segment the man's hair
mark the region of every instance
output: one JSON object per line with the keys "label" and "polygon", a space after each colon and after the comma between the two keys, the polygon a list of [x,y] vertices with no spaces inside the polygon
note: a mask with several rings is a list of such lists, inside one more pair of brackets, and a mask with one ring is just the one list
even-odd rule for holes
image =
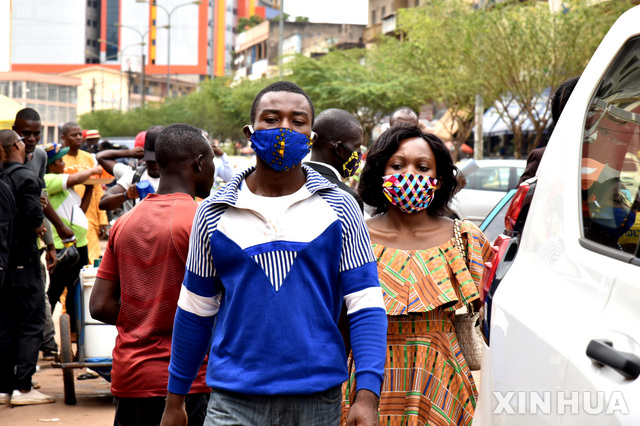
{"label": "man's hair", "polygon": [[13,139],[12,135],[15,133],[13,130],[7,129],[4,129],[0,130],[0,144],[2,145],[3,151],[10,149],[13,144]]}
{"label": "man's hair", "polygon": [[177,165],[184,161],[191,160],[211,149],[210,144],[198,128],[192,126],[187,124],[178,123],[167,126],[163,129],[157,137],[155,144],[155,153],[158,166],[162,169],[166,169],[173,165]]}
{"label": "man's hair", "polygon": [[434,198],[426,209],[429,214],[440,216],[449,213],[448,205],[456,192],[460,183],[456,176],[458,170],[453,161],[450,153],[443,141],[433,134],[423,133],[418,127],[402,123],[391,127],[383,133],[367,152],[366,162],[361,176],[358,190],[364,202],[376,208],[376,214],[388,212],[389,202],[384,194],[382,185],[385,168],[389,159],[399,148],[401,142],[408,139],[421,138],[427,142],[434,154],[436,165],[437,178],[441,185],[435,192]]}
{"label": "man's hair", "polygon": [[317,133],[318,137],[317,141],[313,144],[321,144],[330,141],[334,141],[342,139],[346,134],[356,128],[361,128],[361,124],[355,116],[345,110],[334,108],[333,108],[322,111],[316,118],[313,127],[313,131]]}
{"label": "man's hair", "polygon": [[412,114],[416,116],[416,119],[420,118],[419,117],[417,113],[411,108],[407,106],[402,106],[397,108],[390,114],[389,119],[389,124],[394,125],[390,122],[392,121],[395,114],[402,111],[405,111]]}
{"label": "man's hair", "polygon": [[557,123],[562,112],[570,96],[573,91],[579,80],[579,77],[574,77],[560,84],[554,93],[552,97],[551,103],[553,126]]}
{"label": "man's hair", "polygon": [[20,119],[21,119],[25,121],[41,121],[41,119],[37,111],[31,108],[24,108],[17,112],[15,119],[16,122]]}
{"label": "man's hair", "polygon": [[60,134],[63,135],[67,135],[72,127],[80,127],[77,123],[71,122],[67,122],[62,126]]}
{"label": "man's hair", "polygon": [[314,122],[315,112],[313,104],[309,96],[304,90],[294,83],[287,81],[279,81],[274,83],[273,83],[261,90],[256,96],[252,105],[250,115],[251,123],[254,124],[257,112],[258,105],[261,99],[266,93],[273,92],[285,92],[296,93],[304,96],[308,101],[311,111],[311,124],[313,125]]}

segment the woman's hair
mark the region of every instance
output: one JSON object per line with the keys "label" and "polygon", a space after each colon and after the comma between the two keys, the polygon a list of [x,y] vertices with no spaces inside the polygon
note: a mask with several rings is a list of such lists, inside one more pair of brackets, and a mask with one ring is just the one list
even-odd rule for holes
{"label": "woman's hair", "polygon": [[455,193],[459,190],[460,182],[456,177],[458,170],[454,163],[449,151],[442,140],[432,134],[423,133],[418,127],[402,124],[397,124],[385,131],[367,152],[365,165],[361,177],[358,189],[360,195],[365,203],[375,208],[375,213],[379,214],[387,211],[389,207],[389,202],[383,192],[382,186],[385,167],[389,159],[399,148],[401,142],[413,138],[422,138],[428,143],[435,157],[437,178],[441,186],[435,192],[433,200],[426,209],[429,214],[443,216],[449,212],[448,206]]}

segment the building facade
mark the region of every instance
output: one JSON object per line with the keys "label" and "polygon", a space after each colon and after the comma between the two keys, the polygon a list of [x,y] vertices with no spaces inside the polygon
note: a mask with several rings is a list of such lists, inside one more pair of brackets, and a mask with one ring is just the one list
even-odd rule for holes
{"label": "building facade", "polygon": [[16,101],[24,107],[32,108],[39,113],[43,127],[41,140],[43,143],[59,141],[59,125],[69,121],[76,121],[78,114],[77,110],[78,88],[81,84],[81,80],[77,78],[48,74],[18,71],[0,73],[0,93]]}
{"label": "building facade", "polygon": [[[356,47],[364,47],[363,36],[365,25],[316,23],[306,22],[284,22],[283,53],[283,62],[287,60],[286,55],[301,54],[308,56],[315,56],[323,54],[333,49]],[[256,79],[265,76],[273,76],[278,74],[278,57],[279,23],[275,20],[266,20],[258,25],[238,35],[235,52],[234,66],[235,78],[243,78]]]}

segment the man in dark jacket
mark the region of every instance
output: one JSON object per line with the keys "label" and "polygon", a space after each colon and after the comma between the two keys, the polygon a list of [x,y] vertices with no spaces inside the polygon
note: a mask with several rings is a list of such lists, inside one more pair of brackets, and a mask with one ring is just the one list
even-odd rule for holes
{"label": "man in dark jacket", "polygon": [[13,222],[13,231],[10,243],[10,255],[4,283],[0,291],[0,403],[16,405],[28,405],[55,402],[55,398],[41,393],[32,388],[32,377],[35,372],[45,321],[43,290],[43,283],[41,275],[37,237],[44,232],[44,217],[40,201],[41,187],[37,176],[23,165],[26,159],[25,144],[20,136],[13,130],[0,130],[0,142],[6,156],[4,167],[5,181],[13,190],[18,211]]}
{"label": "man in dark jacket", "polygon": [[341,189],[353,196],[359,204],[361,210],[363,210],[363,202],[358,193],[342,181],[351,176],[357,171],[362,157],[361,148],[363,141],[363,131],[361,125],[355,116],[341,109],[332,108],[325,110],[318,115],[313,126],[313,130],[319,136],[312,146],[311,161],[304,163],[315,170],[330,182],[335,184]]}

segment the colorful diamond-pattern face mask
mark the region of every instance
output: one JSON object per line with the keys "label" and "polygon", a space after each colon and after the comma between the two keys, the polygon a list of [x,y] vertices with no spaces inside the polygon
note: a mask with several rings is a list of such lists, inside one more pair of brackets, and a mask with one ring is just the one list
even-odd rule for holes
{"label": "colorful diamond-pattern face mask", "polygon": [[383,176],[383,191],[388,200],[402,211],[406,213],[412,213],[426,209],[433,199],[436,187],[438,183],[437,179],[421,175],[407,174],[396,174]]}
{"label": "colorful diamond-pattern face mask", "polygon": [[272,168],[277,171],[287,171],[299,164],[302,160],[310,151],[315,133],[312,131],[310,137],[287,128],[279,128],[259,130],[254,132],[252,126],[248,127],[252,133],[250,140],[252,149],[256,152],[256,155]]}

